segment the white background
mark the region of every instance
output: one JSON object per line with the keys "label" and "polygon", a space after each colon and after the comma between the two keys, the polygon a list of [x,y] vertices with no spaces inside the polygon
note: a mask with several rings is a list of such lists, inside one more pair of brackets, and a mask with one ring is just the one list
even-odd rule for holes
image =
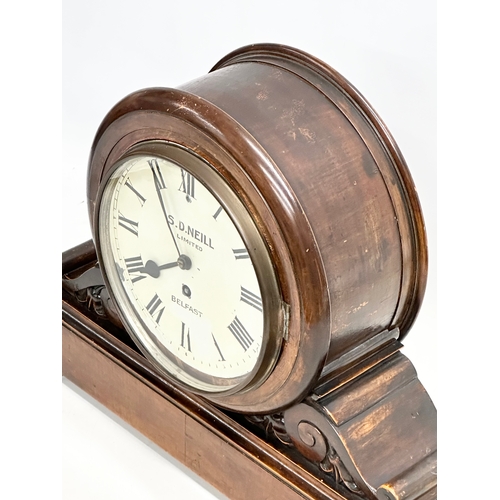
{"label": "white background", "polygon": [[[344,2],[279,2],[265,1],[241,2],[161,1],[145,0],[140,2],[88,0],[84,2],[65,2],[63,6],[63,228],[63,250],[90,238],[85,199],[87,161],[94,134],[108,110],[121,98],[140,88],[157,86],[174,87],[208,72],[217,61],[233,49],[255,42],[277,42],[300,48],[327,62],[354,84],[375,108],[394,136],[406,159],[418,190],[428,230],[430,261],[428,285],[424,305],[403,351],[413,362],[425,387],[437,405],[436,318],[436,27],[435,2],[366,1]],[[151,446],[107,412],[65,383],[63,387],[63,494],[66,499],[214,498],[214,490],[193,479],[189,472]]]}
{"label": "white background", "polygon": [[[470,3],[419,1],[292,1],[184,2],[63,1],[27,2],[1,4],[0,52],[2,57],[1,109],[2,311],[2,361],[0,365],[2,456],[1,497],[102,498],[213,498],[213,491],[204,484],[201,490],[191,476],[67,384],[61,385],[60,308],[60,252],[90,237],[85,206],[86,164],[93,136],[105,113],[124,95],[139,88],[157,85],[172,87],[207,72],[223,55],[242,45],[261,41],[290,44],[319,57],[341,72],[366,96],[387,124],[405,155],[419,192],[428,228],[430,256],[429,285],[422,310],[402,352],[409,356],[439,410],[440,499],[492,498],[492,480],[498,473],[496,459],[477,460],[497,451],[498,350],[494,344],[500,332],[496,315],[500,301],[498,254],[498,142],[499,128],[498,19],[494,3],[481,0]],[[439,234],[436,229],[436,109],[438,114]],[[439,78],[436,82],[436,9],[439,17]],[[438,400],[436,353],[437,338],[440,347]],[[436,277],[439,270],[439,316],[436,312]],[[436,83],[439,97],[436,108]]]}

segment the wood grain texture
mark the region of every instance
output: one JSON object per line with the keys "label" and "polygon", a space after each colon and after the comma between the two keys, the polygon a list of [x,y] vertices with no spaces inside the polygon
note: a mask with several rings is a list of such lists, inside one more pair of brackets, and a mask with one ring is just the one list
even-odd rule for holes
{"label": "wood grain texture", "polygon": [[435,493],[437,481],[437,446],[436,409],[417,376],[414,367],[404,355],[396,351],[374,366],[368,368],[362,373],[321,397],[310,398],[286,411],[284,415],[286,429],[294,444],[308,459],[319,462],[329,461],[337,467],[339,476],[343,482],[361,490],[370,498],[397,500],[408,500]]}
{"label": "wood grain texture", "polygon": [[[375,162],[360,137],[340,110],[315,88],[292,73],[267,64],[241,63],[216,71],[194,85],[182,86],[187,90],[202,96],[228,113],[246,128],[265,148],[289,184],[301,209],[306,215],[320,254],[330,296],[329,301],[330,328],[332,335],[330,343],[330,357],[336,357],[380,331],[390,326],[400,294],[401,259],[400,237],[394,210],[382,177]],[[241,96],[255,94],[254,100],[242,100]],[[232,82],[230,89],[222,83],[226,81]],[[302,266],[297,262],[297,273]],[[262,91],[267,99],[260,98]]]}
{"label": "wood grain texture", "polygon": [[202,399],[186,393],[161,377],[143,356],[111,333],[112,328],[103,328],[90,311],[83,312],[76,301],[63,291],[62,365],[63,375],[126,422],[230,498],[238,500],[307,499],[355,500],[355,496],[336,490],[307,472],[304,463],[294,462],[271,444],[267,443],[229,416]]}
{"label": "wood grain texture", "polygon": [[[90,243],[68,252],[63,258],[63,273],[69,285],[63,295],[63,373],[97,400],[228,496],[235,499],[286,498],[409,500],[436,498],[436,410],[409,361],[399,352],[401,339],[409,332],[421,305],[427,274],[427,254],[425,229],[417,194],[403,156],[381,119],[355,87],[322,61],[291,47],[264,44],[245,47],[226,56],[207,74],[176,88],[151,88],[135,92],[114,105],[99,127],[91,151],[88,174],[88,207],[94,237],[103,181],[123,158],[139,147],[151,153],[164,144],[193,153],[243,203],[245,215],[257,229],[272,262],[286,319],[286,331],[266,331],[267,335],[278,335],[280,351],[271,374],[261,383],[240,394],[207,396],[212,402],[181,388],[159,372],[129,341],[105,283],[99,281],[97,290],[87,284],[100,274]],[[244,418],[232,412],[249,413],[265,434],[243,423]],[[81,283],[73,280],[75,267],[86,270]],[[95,305],[87,313],[74,299]]]}
{"label": "wood grain texture", "polygon": [[142,142],[165,141],[195,153],[220,175],[248,209],[248,214],[259,229],[275,267],[283,302],[289,307],[288,332],[274,370],[263,384],[243,394],[212,398],[219,404],[240,411],[265,413],[282,409],[305,397],[320,378],[346,369],[345,362],[368,356],[386,342],[381,332],[398,332],[401,338],[407,334],[418,312],[424,292],[427,273],[427,255],[425,231],[418,198],[406,163],[385,125],[361,94],[331,67],[309,55],[289,47],[263,44],[242,48],[223,58],[209,73],[175,89],[155,88],[135,92],[118,103],[105,117],[95,137],[89,164],[88,195],[90,216],[93,226],[101,181],[122,157]]}

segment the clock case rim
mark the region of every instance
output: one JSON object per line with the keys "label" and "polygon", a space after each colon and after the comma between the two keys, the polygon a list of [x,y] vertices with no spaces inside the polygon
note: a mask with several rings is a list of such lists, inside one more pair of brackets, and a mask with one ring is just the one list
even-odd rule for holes
{"label": "clock case rim", "polygon": [[[261,350],[253,368],[247,375],[226,379],[209,375],[189,366],[184,367],[182,360],[173,354],[166,356],[176,358],[178,363],[172,362],[194,378],[220,387],[219,391],[204,390],[177,377],[167,371],[150,352],[132,324],[139,323],[139,329],[149,330],[139,316],[130,320],[119,303],[112,284],[116,279],[111,280],[103,258],[101,229],[97,230],[95,234],[96,252],[103,278],[113,300],[124,327],[142,352],[159,371],[169,376],[174,376],[177,382],[185,388],[207,397],[226,397],[232,394],[245,392],[261,384],[275,365],[285,330],[286,304],[281,301],[281,296],[275,276],[272,262],[267,251],[266,245],[245,208],[234,192],[230,189],[214,168],[200,157],[177,144],[164,141],[144,141],[135,145],[116,163],[108,171],[102,181],[97,195],[94,228],[101,228],[100,224],[103,199],[109,182],[128,160],[149,156],[164,159],[175,164],[191,173],[221,204],[237,228],[250,254],[259,283],[263,302],[264,318],[264,333]],[[124,309],[135,309],[129,305]],[[226,388],[232,381],[231,388]],[[119,293],[120,298],[126,294]],[[127,297],[126,302],[130,303]]]}
{"label": "clock case rim", "polygon": [[[257,141],[230,116],[211,103],[191,93],[176,89],[164,88],[151,88],[132,93],[117,104],[104,119],[96,135],[90,155],[87,180],[88,209],[93,238],[96,242],[95,216],[97,197],[100,184],[114,164],[141,142],[158,140],[172,143],[193,151],[210,165],[216,168],[243,201],[267,244],[273,260],[284,302],[289,305],[287,337],[273,370],[260,386],[244,393],[224,396],[206,395],[213,402],[223,407],[240,412],[267,413],[287,407],[304,397],[316,383],[324,366],[330,341],[328,292],[320,254],[306,217],[292,191],[272,160]],[[298,276],[290,255],[289,243],[298,240],[309,249],[303,272]],[[301,303],[304,294],[312,289],[316,294],[309,317],[304,319]],[[258,185],[253,171],[264,173]],[[283,227],[293,234],[283,235]],[[305,276],[309,281],[305,284],[300,282]]]}
{"label": "clock case rim", "polygon": [[[286,363],[277,363],[276,368],[287,366],[279,374],[271,373],[270,378],[257,390],[225,399],[210,398],[217,404],[236,411],[259,413],[267,413],[287,407],[304,397],[320,379],[330,346],[330,324],[329,297],[321,255],[307,219],[287,182],[279,173],[276,165],[257,140],[234,119],[211,102],[186,90],[163,88],[152,88],[134,92],[118,103],[103,120],[93,144],[89,163],[88,190],[89,211],[92,221],[97,187],[108,167],[136,143],[148,140],[168,140],[179,143],[192,148],[202,156],[207,155],[206,146],[219,161],[221,157],[231,158],[241,171],[230,182],[241,187],[242,183],[252,188],[257,197],[251,200],[238,190],[245,203],[256,202],[251,210],[260,229],[267,232],[264,237],[273,253],[273,259],[278,265],[279,282],[286,302],[291,306],[289,337],[286,347]],[[392,324],[400,340],[407,334],[417,315],[423,298],[427,274],[427,257],[425,228],[419,202],[408,168],[395,142],[382,121],[362,96],[346,79],[321,61],[297,49],[276,44],[259,44],[241,48],[231,53],[214,66],[212,71],[242,61],[262,62],[271,59],[285,65],[290,64],[309,75],[312,71],[342,91],[354,107],[368,122],[393,164],[394,172],[382,172],[384,178],[395,176],[401,188],[401,198],[394,204],[398,214],[409,225],[410,241],[404,249],[407,261],[412,263],[404,299],[398,304]],[[293,274],[295,267],[286,244],[292,241],[289,224],[300,227],[300,245],[307,244],[309,261],[302,261],[310,278],[308,282]],[[306,321],[300,311],[301,295],[314,290],[314,307]],[[335,366],[335,374],[356,360],[348,355]],[[360,359],[379,346],[372,344],[367,345],[369,352],[359,348],[354,356]],[[255,177],[255,167],[265,173],[265,179]],[[286,200],[277,203],[278,193],[287,195]],[[262,216],[262,210],[266,210],[271,222]],[[292,320],[298,312],[300,319]],[[264,180],[272,186],[263,186]],[[283,206],[292,207],[291,212]],[[206,145],[200,147],[199,140]]]}

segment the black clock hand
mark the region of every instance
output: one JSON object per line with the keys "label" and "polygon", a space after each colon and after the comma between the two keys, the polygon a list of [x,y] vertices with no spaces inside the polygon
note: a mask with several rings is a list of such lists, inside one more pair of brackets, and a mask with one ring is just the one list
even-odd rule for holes
{"label": "black clock hand", "polygon": [[152,260],[148,260],[144,266],[139,272],[147,274],[154,278],[158,278],[160,275],[160,271],[176,267],[179,267],[184,270],[187,270],[191,268],[191,260],[185,255],[181,255],[177,261],[168,263],[167,264],[159,265]]}
{"label": "black clock hand", "polygon": [[140,271],[141,273],[145,273],[149,275],[154,278],[158,278],[160,275],[160,271],[166,269],[172,268],[178,266],[178,261],[173,262],[169,263],[159,266],[153,260],[148,260],[144,266]]}
{"label": "black clock hand", "polygon": [[148,161],[150,167],[152,171],[154,183],[161,207],[175,247],[178,255],[181,256],[176,240],[169,222],[168,215],[166,209],[161,192],[161,188],[166,188],[161,171],[156,160],[151,160],[153,161]]}

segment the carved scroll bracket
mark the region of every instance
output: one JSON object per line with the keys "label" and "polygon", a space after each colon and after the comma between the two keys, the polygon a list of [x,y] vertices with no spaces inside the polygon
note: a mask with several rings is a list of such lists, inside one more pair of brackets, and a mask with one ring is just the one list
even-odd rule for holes
{"label": "carved scroll bracket", "polygon": [[362,497],[380,500],[428,500],[436,498],[436,409],[416,375],[413,365],[405,356],[398,352],[360,376],[336,388],[323,397],[317,398],[311,397],[283,413],[283,425],[288,438],[302,455],[325,471],[331,473],[334,481]]}
{"label": "carved scroll bracket", "polygon": [[118,327],[123,328],[122,324],[115,307],[112,302],[108,291],[106,287],[98,264],[94,263],[91,267],[88,266],[77,272],[70,275],[63,275],[62,284],[63,288],[73,295],[80,302],[85,304],[88,309],[93,311],[99,316],[109,320]]}

